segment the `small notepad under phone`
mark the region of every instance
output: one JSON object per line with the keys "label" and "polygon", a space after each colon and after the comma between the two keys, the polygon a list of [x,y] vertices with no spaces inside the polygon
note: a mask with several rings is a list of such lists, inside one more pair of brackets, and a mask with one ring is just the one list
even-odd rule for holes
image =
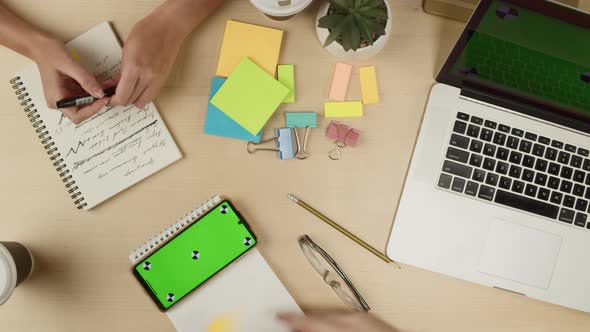
{"label": "small notepad under phone", "polygon": [[[253,248],[239,260],[228,266],[196,290],[166,312],[177,331],[182,332],[216,332],[220,331],[229,332],[289,332],[289,330],[277,321],[275,317],[278,312],[301,312],[301,310],[257,249]],[[175,223],[148,240],[129,255],[130,262],[135,264],[145,257],[149,255],[157,248],[175,235],[199,220],[202,216],[222,202],[222,197],[216,196],[197,207]]]}
{"label": "small notepad under phone", "polygon": [[[43,87],[37,66],[33,64],[18,74],[10,82],[34,129],[66,187],[68,193],[78,208],[88,210],[183,157],[152,102],[141,110],[133,106],[123,107],[106,107],[90,119],[78,125],[73,124],[58,111],[48,108],[44,96]],[[101,81],[109,79],[118,72],[121,61],[122,50],[116,36],[109,23],[104,22],[70,42],[66,45],[78,61]]]}

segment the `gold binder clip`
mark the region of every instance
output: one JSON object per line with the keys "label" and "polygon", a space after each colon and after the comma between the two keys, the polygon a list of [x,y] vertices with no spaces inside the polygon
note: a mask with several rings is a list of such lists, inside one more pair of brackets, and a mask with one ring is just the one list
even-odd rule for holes
{"label": "gold binder clip", "polygon": [[[293,129],[297,147],[297,150],[295,156],[297,159],[302,160],[308,159],[310,155],[307,151],[307,147],[309,136],[310,129],[317,127],[317,113],[313,112],[285,112],[286,120],[286,126]],[[305,128],[305,135],[302,143],[298,131],[299,128]]]}
{"label": "gold binder clip", "polygon": [[297,151],[295,157],[300,160],[304,160],[308,158],[309,158],[310,154],[306,151],[310,128],[311,127],[307,126],[305,132],[305,134],[303,142],[303,148],[302,148],[297,128],[293,128],[295,135],[297,147]]}

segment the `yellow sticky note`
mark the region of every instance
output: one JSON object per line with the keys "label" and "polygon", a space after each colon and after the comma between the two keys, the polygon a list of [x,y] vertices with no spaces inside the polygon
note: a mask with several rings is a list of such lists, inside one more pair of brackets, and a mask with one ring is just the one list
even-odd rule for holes
{"label": "yellow sticky note", "polygon": [[363,116],[363,104],[359,101],[354,101],[350,102],[326,102],[324,105],[324,115],[326,118],[339,117],[358,117]]}
{"label": "yellow sticky note", "polygon": [[76,62],[80,62],[80,58],[79,55],[75,49],[71,49],[70,47],[69,52],[72,57]]}
{"label": "yellow sticky note", "polygon": [[374,104],[380,102],[378,88],[375,66],[365,66],[359,68],[360,74],[360,83],[361,87],[362,97],[363,104]]}
{"label": "yellow sticky note", "polygon": [[278,65],[277,70],[277,75],[278,81],[282,83],[286,87],[290,90],[283,103],[291,103],[295,102],[295,80],[294,65]]}
{"label": "yellow sticky note", "polygon": [[275,76],[281,45],[283,34],[284,31],[230,20],[228,20],[226,24],[221,50],[216,73],[216,76],[228,77],[240,62],[242,58],[246,56],[272,76]]}
{"label": "yellow sticky note", "polygon": [[288,94],[289,90],[248,58],[245,56],[211,100],[210,102],[253,135],[257,135]]}

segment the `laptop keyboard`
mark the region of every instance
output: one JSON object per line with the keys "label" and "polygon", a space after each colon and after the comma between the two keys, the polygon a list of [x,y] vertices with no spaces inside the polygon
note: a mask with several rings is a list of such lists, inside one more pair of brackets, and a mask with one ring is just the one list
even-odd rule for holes
{"label": "laptop keyboard", "polygon": [[590,165],[589,150],[533,133],[514,128],[485,119],[459,112],[456,119],[437,186],[442,189],[512,208],[521,210],[580,228],[590,228],[590,223],[587,219],[590,212]]}

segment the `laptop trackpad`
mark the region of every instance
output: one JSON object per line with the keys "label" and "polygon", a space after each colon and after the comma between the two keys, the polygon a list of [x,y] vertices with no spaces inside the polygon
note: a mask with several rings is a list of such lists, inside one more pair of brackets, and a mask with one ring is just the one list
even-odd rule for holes
{"label": "laptop trackpad", "polygon": [[478,270],[484,273],[544,289],[548,288],[552,277],[555,264],[561,246],[562,238],[558,235],[550,233],[502,220],[494,220],[491,224],[486,243],[483,251]]}

